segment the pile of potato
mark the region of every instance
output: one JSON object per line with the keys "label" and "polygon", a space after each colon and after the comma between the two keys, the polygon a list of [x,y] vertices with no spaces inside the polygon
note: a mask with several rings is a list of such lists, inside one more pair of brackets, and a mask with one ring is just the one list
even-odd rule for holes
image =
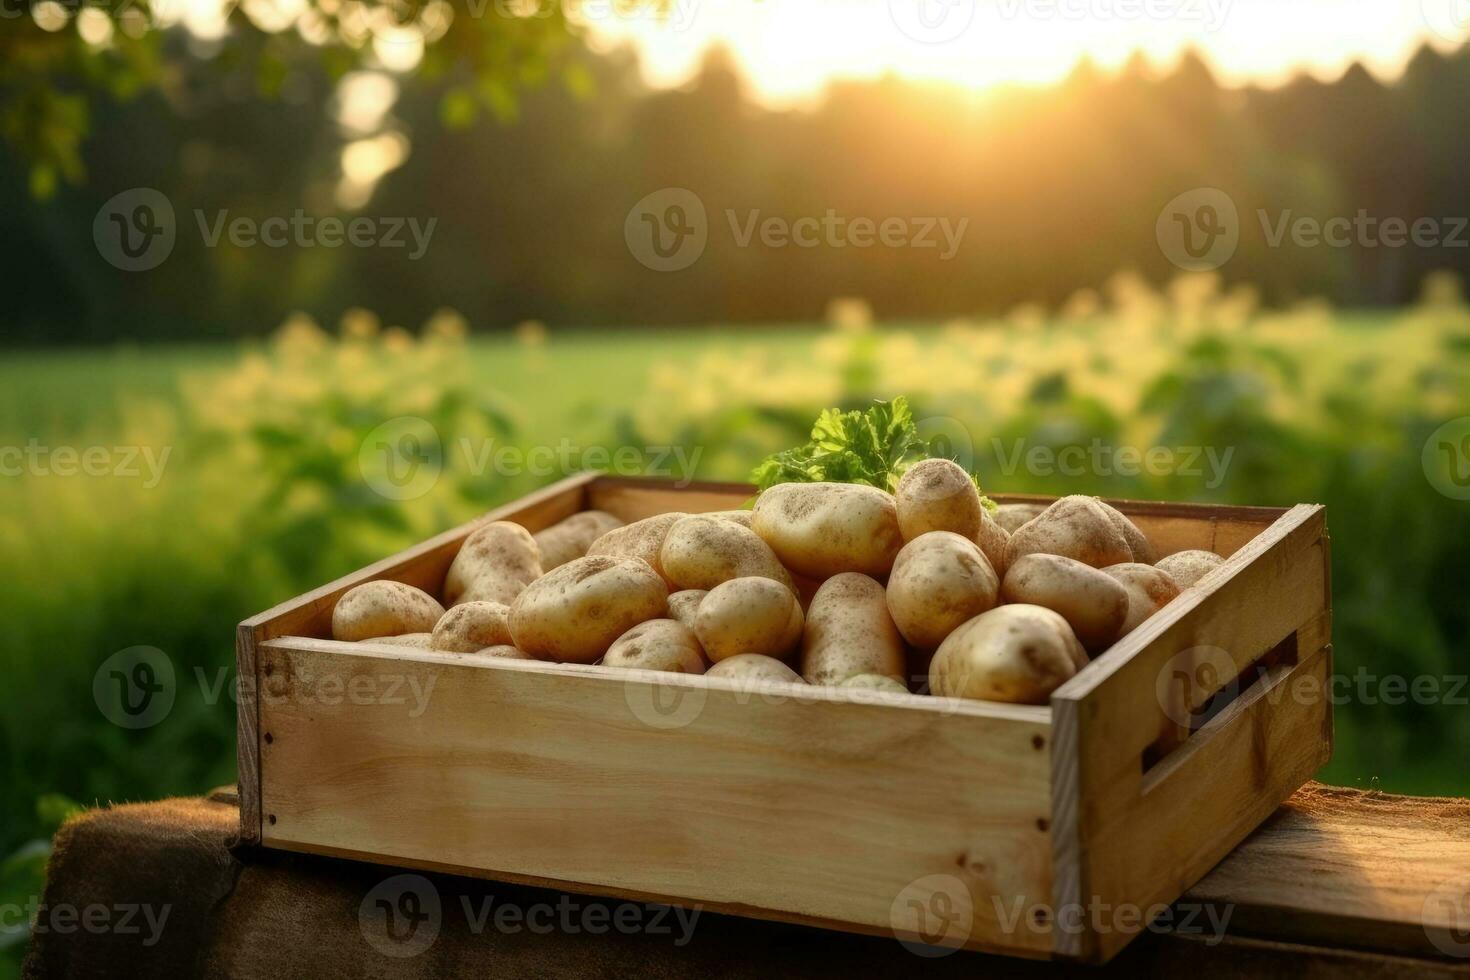
{"label": "pile of potato", "polygon": [[930,458],[908,469],[894,494],[861,485],[831,483],[781,484],[761,493],[751,511],[663,514],[626,525],[605,512],[582,512],[534,535],[513,522],[489,522],[469,535],[445,576],[441,599],[403,583],[381,580],[358,585],[343,595],[332,612],[334,639],[408,645],[466,658],[503,657],[872,689],[1042,705],[1060,684],[1223,561],[1211,552],[1185,551],[1156,561],[1150,541],[1124,514],[1095,498],[1069,495],[1048,506],[1006,505],[991,516],[967,473],[952,461]]}

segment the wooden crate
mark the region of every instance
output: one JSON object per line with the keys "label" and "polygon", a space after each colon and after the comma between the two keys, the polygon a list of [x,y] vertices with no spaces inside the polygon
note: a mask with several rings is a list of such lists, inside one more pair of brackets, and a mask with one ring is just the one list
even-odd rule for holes
{"label": "wooden crate", "polygon": [[[264,846],[636,898],[1024,956],[1105,961],[1226,854],[1327,760],[1331,751],[1329,546],[1322,507],[1256,508],[1116,501],[1164,555],[1191,547],[1213,550],[1229,560],[1060,687],[1046,707],[783,685],[754,692],[732,680],[520,661],[466,664],[429,651],[327,640],[335,599],[361,581],[390,577],[436,593],[461,542],[482,520],[513,520],[535,531],[583,509],[603,509],[629,521],[672,510],[695,512],[736,507],[753,493],[749,486],[579,475],[245,621],[238,629],[241,836]],[[1002,503],[1045,500],[1003,495]]]}

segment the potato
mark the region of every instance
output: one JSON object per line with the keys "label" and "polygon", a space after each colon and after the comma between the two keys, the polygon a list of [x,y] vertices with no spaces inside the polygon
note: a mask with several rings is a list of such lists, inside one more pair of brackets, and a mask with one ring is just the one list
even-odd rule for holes
{"label": "potato", "polygon": [[1008,569],[1020,556],[1036,553],[1056,554],[1076,559],[1097,568],[1132,561],[1133,553],[1126,537],[1097,498],[1075,495],[1059,499],[1038,516],[1012,534],[1007,543],[1004,564]]}
{"label": "potato", "polygon": [[1207,574],[1224,563],[1225,559],[1213,552],[1201,550],[1186,550],[1169,555],[1156,561],[1156,567],[1170,575],[1181,589],[1191,587]]}
{"label": "potato", "polygon": [[467,537],[448,570],[443,587],[444,601],[451,606],[468,601],[493,601],[509,604],[528,585],[542,574],[539,549],[530,532],[520,525],[506,521],[495,521],[478,528]]}
{"label": "potato", "polygon": [[444,613],[444,608],[428,593],[404,583],[388,580],[375,580],[352,587],[339,598],[332,612],[332,635],[334,639],[348,641],[371,639],[430,631]]}
{"label": "potato", "polygon": [[370,638],[359,642],[372,643],[423,649],[431,649],[431,633],[416,632],[394,636],[387,636]]}
{"label": "potato", "polygon": [[631,523],[603,534],[588,549],[587,556],[606,556],[641,559],[650,565],[663,578],[659,555],[664,539],[668,532],[677,522],[690,515],[683,512],[669,512]]}
{"label": "potato", "polygon": [[910,693],[907,687],[901,682],[889,676],[870,674],[861,674],[850,677],[841,683],[838,687],[882,691],[896,693]]}
{"label": "potato", "polygon": [[802,684],[806,682],[792,668],[777,659],[757,654],[739,654],[720,661],[711,666],[705,674],[710,677],[722,677],[753,681],[776,681]]}
{"label": "potato", "polygon": [[669,617],[682,623],[690,628],[694,629],[696,615],[700,604],[709,591],[705,590],[688,589],[672,593],[668,598],[668,607]]}
{"label": "potato", "polygon": [[756,501],[752,529],[771,547],[783,565],[800,574],[823,580],[848,571],[881,577],[887,574],[902,543],[893,495],[864,485],[829,483],[780,484],[764,491]]}
{"label": "potato", "polygon": [[716,517],[739,524],[747,528],[752,527],[753,517],[753,511],[744,509],[736,509],[711,512],[707,512],[704,516]]}
{"label": "potato", "polygon": [[623,526],[623,522],[616,517],[603,511],[591,510],[577,513],[533,535],[539,549],[542,573],[547,572],[569,561],[585,556],[592,543],[608,531]]}
{"label": "potato", "polygon": [[474,652],[487,647],[512,643],[508,623],[509,607],[504,603],[480,600],[463,602],[447,611],[433,628],[431,649],[458,652]]}
{"label": "potato", "polygon": [[1022,603],[1042,606],[1061,614],[1086,649],[1095,652],[1108,647],[1118,638],[1129,609],[1128,593],[1120,583],[1102,571],[1071,558],[1057,555],[1031,554],[1020,557],[1006,573],[1001,585],[1001,598],[1008,603]]}
{"label": "potato", "polygon": [[990,563],[977,544],[957,533],[942,530],[928,532],[913,539],[900,550],[889,578],[886,593],[887,608],[902,637],[913,647],[933,650],[959,625],[995,606],[998,600],[999,580]]}
{"label": "potato", "polygon": [[1046,704],[1052,692],[1086,664],[1086,654],[1065,620],[1058,613],[1034,604],[1002,605],[967,622],[949,636],[936,653],[929,670],[930,692],[937,696],[999,701],[1026,704]]}
{"label": "potato", "polygon": [[1153,547],[1141,530],[1123,513],[1105,502],[1098,500],[1101,507],[1128,542],[1135,563],[1155,564],[1155,553]]}
{"label": "potato", "polygon": [[507,659],[530,660],[536,659],[524,651],[510,644],[498,644],[489,646],[465,655],[463,659],[475,659],[479,658],[492,659]]}
{"label": "potato", "polygon": [[1004,504],[999,506],[992,516],[995,523],[1011,535],[1023,525],[1041,514],[1047,508],[1043,504]]}
{"label": "potato", "polygon": [[892,677],[902,682],[905,671],[905,653],[901,636],[889,613],[884,587],[868,575],[848,572],[835,575],[824,582],[811,603],[802,640],[801,675],[811,684],[836,685],[857,674],[875,674]]}
{"label": "potato", "polygon": [[695,619],[694,631],[709,660],[715,663],[739,654],[752,653],[781,658],[795,650],[802,637],[804,617],[794,593],[784,585],[765,577],[743,577],[724,582],[712,589],[700,604]]}
{"label": "potato", "polygon": [[1102,568],[1103,572],[1120,583],[1128,594],[1128,612],[1119,633],[1119,637],[1126,635],[1181,593],[1180,588],[1167,572],[1152,566],[1140,563],[1128,562]]}
{"label": "potato", "polygon": [[968,473],[956,463],[947,459],[933,458],[918,461],[904,473],[895,491],[896,511],[902,537],[907,543],[930,531],[950,531],[972,540],[980,533],[982,508],[978,491]]}
{"label": "potato", "polygon": [[689,674],[704,674],[706,669],[706,663],[698,642],[690,628],[673,619],[654,619],[639,624],[626,632],[611,645],[602,661],[603,666],[631,668]]}
{"label": "potato", "polygon": [[667,590],[662,578],[644,560],[601,555],[574,559],[533,582],[511,604],[508,623],[515,646],[535,657],[564,662],[591,663],[601,657],[615,640],[638,623],[666,616]]}
{"label": "potato", "polygon": [[712,589],[723,582],[742,577],[765,577],[781,583],[789,589],[795,588],[790,575],[767,544],[751,530],[731,521],[708,515],[693,515],[675,523],[665,536],[660,552],[660,565],[666,578],[679,589]]}
{"label": "potato", "polygon": [[982,511],[980,530],[974,540],[989,561],[997,576],[1004,576],[1007,566],[1006,550],[1010,534],[1003,528],[986,512]]}

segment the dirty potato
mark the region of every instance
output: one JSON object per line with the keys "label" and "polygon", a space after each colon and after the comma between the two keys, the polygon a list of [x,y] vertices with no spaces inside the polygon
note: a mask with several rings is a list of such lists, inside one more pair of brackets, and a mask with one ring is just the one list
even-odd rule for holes
{"label": "dirty potato", "polygon": [[847,678],[838,687],[908,694],[908,688],[900,681],[890,676],[871,674],[860,674]]}
{"label": "dirty potato", "polygon": [[1225,559],[1210,551],[1198,550],[1186,550],[1169,555],[1157,561],[1156,567],[1170,575],[1181,589],[1191,587],[1207,574],[1223,564]]}
{"label": "dirty potato", "polygon": [[1128,542],[1133,561],[1145,564],[1155,564],[1155,551],[1147,538],[1132,520],[1111,505],[1099,500],[1098,502],[1115,526]]}
{"label": "dirty potato", "polygon": [[536,659],[524,651],[510,644],[496,644],[464,655],[461,659],[505,659],[528,660]]}
{"label": "dirty potato", "polygon": [[1128,593],[1119,582],[1099,569],[1064,556],[1044,554],[1031,554],[1020,557],[1006,573],[1001,586],[1001,598],[1008,603],[1023,603],[1046,607],[1062,615],[1086,650],[1095,652],[1107,648],[1119,636],[1129,608]]}
{"label": "dirty potato", "polygon": [[723,582],[744,577],[762,577],[771,579],[790,589],[794,589],[793,581],[772,550],[755,532],[735,522],[714,515],[695,515],[684,518],[673,525],[665,536],[660,551],[660,566],[666,578],[679,589],[712,589]]}
{"label": "dirty potato", "polygon": [[989,561],[997,576],[1004,576],[1006,569],[1006,551],[1010,534],[986,512],[982,511],[980,529],[974,540]]}
{"label": "dirty potato", "polygon": [[592,543],[608,531],[623,526],[623,522],[616,517],[603,511],[590,510],[577,513],[533,535],[539,550],[542,573],[547,572],[577,558],[585,556]]}
{"label": "dirty potato", "polygon": [[801,676],[786,664],[772,657],[753,653],[736,655],[717,662],[707,670],[706,676],[715,677],[735,678],[743,681],[805,683]]}
{"label": "dirty potato", "polygon": [[451,606],[468,601],[494,601],[508,604],[528,585],[542,574],[539,549],[532,535],[521,525],[506,521],[495,521],[479,527],[467,537],[449,568],[443,587],[444,601]]}
{"label": "dirty potato", "polygon": [[514,645],[537,658],[564,662],[591,663],[603,655],[615,640],[638,623],[666,616],[667,590],[662,578],[643,560],[602,555],[575,559],[533,582],[510,606],[509,623]]}
{"label": "dirty potato", "polygon": [[707,512],[704,516],[715,517],[736,523],[748,528],[752,527],[753,517],[753,511],[745,509],[734,509],[721,511]]}
{"label": "dirty potato", "polygon": [[895,491],[897,517],[903,540],[908,542],[930,531],[949,531],[973,540],[980,534],[982,509],[978,491],[968,473],[956,463],[948,459],[932,458],[917,462],[904,473]]}
{"label": "dirty potato", "polygon": [[675,592],[668,596],[668,613],[669,617],[682,623],[691,629],[695,628],[695,618],[700,604],[704,598],[708,594],[707,590],[688,589]]}
{"label": "dirty potato", "polygon": [[781,658],[795,650],[802,637],[804,616],[794,593],[784,585],[765,577],[743,577],[724,582],[712,589],[700,604],[695,619],[694,631],[708,658],[715,663],[741,654],[752,653]]}
{"label": "dirty potato", "polygon": [[665,536],[674,525],[689,515],[683,512],[672,512],[653,516],[606,532],[592,543],[587,552],[587,556],[605,556],[642,559],[664,578],[660,560],[660,552]]}
{"label": "dirty potato", "polygon": [[857,674],[875,674],[892,677],[902,682],[905,672],[905,653],[902,638],[889,612],[884,587],[868,575],[850,572],[835,575],[822,584],[811,602],[802,639],[801,675],[809,684],[836,685]]}
{"label": "dirty potato", "polygon": [[849,571],[880,577],[887,574],[902,543],[893,495],[869,486],[832,483],[779,484],[761,493],[755,505],[752,528],[772,549],[784,566],[802,575],[822,579]]}
{"label": "dirty potato", "polygon": [[1023,525],[1041,514],[1047,508],[1044,504],[1001,504],[992,515],[995,522],[1008,534],[1012,534]]}
{"label": "dirty potato", "polygon": [[1128,612],[1119,633],[1120,637],[1129,633],[1169,602],[1180,594],[1180,588],[1167,572],[1156,567],[1140,563],[1128,562],[1105,567],[1102,571],[1122,585],[1128,596]]}
{"label": "dirty potato", "polygon": [[1059,499],[1038,516],[1011,534],[1006,548],[1004,565],[1008,568],[1019,558],[1027,554],[1040,553],[1063,555],[1098,568],[1133,560],[1133,553],[1128,541],[1100,501],[1093,497],[1074,495]]}
{"label": "dirty potato", "polygon": [[629,668],[691,674],[703,674],[706,670],[706,663],[698,641],[690,628],[673,619],[654,619],[639,624],[626,632],[611,645],[601,661],[604,666]]}
{"label": "dirty potato", "polygon": [[393,636],[389,636],[370,638],[361,642],[422,649],[431,649],[431,633],[417,632]]}
{"label": "dirty potato", "polygon": [[929,678],[931,692],[937,696],[1031,704],[1046,704],[1052,692],[1086,664],[1086,655],[1064,618],[1054,611],[1030,604],[1001,605],[967,622],[949,636],[940,647],[930,665]]}
{"label": "dirty potato", "polygon": [[441,604],[426,592],[404,583],[388,580],[375,580],[352,587],[338,599],[332,614],[332,635],[334,639],[348,641],[375,639],[412,633],[429,632],[445,612]]}
{"label": "dirty potato", "polygon": [[924,649],[934,649],[959,625],[995,606],[998,600],[999,580],[989,561],[976,543],[957,533],[942,530],[928,532],[913,539],[900,550],[888,580],[886,600],[890,615],[905,640],[912,646]]}
{"label": "dirty potato", "polygon": [[430,647],[435,650],[458,652],[474,652],[487,647],[512,643],[508,622],[509,607],[505,603],[479,600],[463,602],[447,611],[434,627]]}

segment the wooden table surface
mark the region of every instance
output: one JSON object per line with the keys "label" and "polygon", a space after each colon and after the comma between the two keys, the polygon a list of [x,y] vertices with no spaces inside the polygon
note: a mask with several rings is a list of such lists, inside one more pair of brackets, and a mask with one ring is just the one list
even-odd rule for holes
{"label": "wooden table surface", "polygon": [[[1145,931],[1106,968],[1017,960],[966,952],[921,957],[893,940],[704,913],[684,944],[663,936],[553,927],[547,931],[489,929],[457,911],[482,906],[604,908],[612,916],[628,903],[445,875],[426,875],[445,910],[434,940],[422,954],[389,957],[369,936],[361,916],[371,892],[400,871],[346,861],[233,847],[238,805],[232,793],[93,811],[62,828],[26,969],[28,978],[108,975],[124,962],[131,974],[225,977],[487,976],[734,977],[922,974],[959,977],[1124,976],[1252,977],[1263,976],[1470,978],[1470,801],[1400,797],[1310,784],[1174,905],[1175,932]],[[170,910],[167,927],[149,944],[145,933],[49,929],[50,910],[99,904],[111,907],[140,903]]]}

